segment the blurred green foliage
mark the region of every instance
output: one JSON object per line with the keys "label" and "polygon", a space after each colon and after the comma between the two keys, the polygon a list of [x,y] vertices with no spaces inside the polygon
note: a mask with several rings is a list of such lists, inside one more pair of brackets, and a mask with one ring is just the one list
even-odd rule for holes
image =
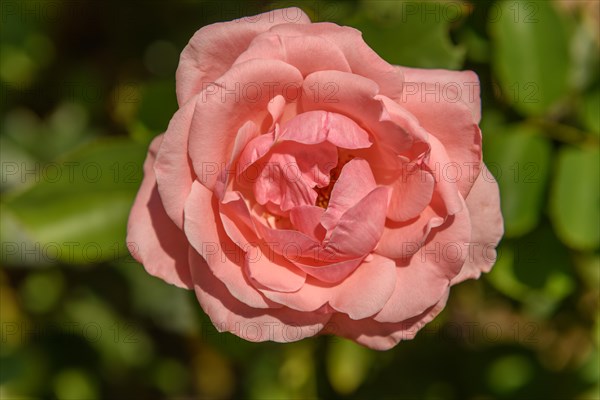
{"label": "blurred green foliage", "polygon": [[[600,255],[600,67],[600,4],[596,1],[445,1],[441,2],[363,1],[242,2],[236,1],[120,2],[7,0],[1,3],[0,50],[1,127],[0,131],[2,268],[0,272],[0,397],[76,399],[225,398],[600,399],[599,315]],[[216,331],[191,294],[147,275],[124,248],[126,218],[142,176],[141,166],[149,141],[166,127],[176,107],[174,77],[179,53],[195,30],[204,25],[291,4],[300,6],[316,21],[332,21],[362,30],[366,41],[388,62],[415,67],[472,69],[480,76],[483,106],[484,159],[499,182],[506,230],[495,269],[481,279],[454,287],[447,309],[412,340],[382,354],[334,337],[318,337],[291,344],[252,344]]]}

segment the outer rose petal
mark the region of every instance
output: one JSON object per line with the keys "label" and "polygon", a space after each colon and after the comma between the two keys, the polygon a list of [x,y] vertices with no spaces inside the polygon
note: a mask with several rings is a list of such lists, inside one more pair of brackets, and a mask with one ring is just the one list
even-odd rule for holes
{"label": "outer rose petal", "polygon": [[467,244],[471,236],[471,230],[469,212],[465,209],[459,213],[449,217],[443,225],[434,229],[428,241],[410,260],[407,266],[399,266],[396,270],[397,275],[396,287],[392,296],[380,313],[373,318],[380,322],[394,322],[406,320],[422,313],[438,301],[448,289],[450,282],[459,272],[468,254]]}
{"label": "outer rose petal", "polygon": [[324,38],[317,36],[287,36],[269,32],[265,32],[254,39],[247,50],[239,56],[235,63],[243,62],[254,58],[275,59],[281,60],[299,69],[304,76],[316,71],[323,70],[338,70],[346,72],[352,72],[344,55],[335,44]]}
{"label": "outer rose petal", "polygon": [[253,39],[259,34],[278,24],[289,23],[307,24],[311,21],[302,10],[296,7],[284,9],[275,10],[252,17],[248,17],[226,22],[211,24],[202,28],[195,33],[181,54],[178,68],[176,74],[176,88],[178,101],[180,106],[187,102],[192,96],[201,92],[208,83],[215,81],[229,69],[239,55],[247,49]]}
{"label": "outer rose petal", "polygon": [[393,347],[402,340],[408,340],[413,339],[418,331],[425,325],[434,319],[444,309],[449,293],[448,289],[440,300],[434,305],[421,314],[410,319],[394,323],[382,323],[369,318],[356,321],[341,313],[334,314],[328,325],[327,333],[333,334],[345,337],[370,348],[377,350],[387,350]]}
{"label": "outer rose petal", "polygon": [[189,246],[185,235],[173,222],[166,213],[157,190],[153,167],[157,151],[163,139],[162,135],[155,138],[151,143],[148,155],[144,164],[144,179],[134,202],[129,218],[127,230],[127,242],[130,247],[133,257],[141,263],[149,274],[160,278],[169,283],[180,287],[189,289],[193,287],[186,254]]}
{"label": "outer rose petal", "polygon": [[[449,157],[449,161],[460,170],[456,184],[465,199],[472,185],[479,173],[479,168],[481,161],[481,132],[478,126],[480,115],[479,81],[476,74],[470,71],[458,72],[439,70],[425,70],[405,68],[405,89],[400,104],[417,118],[419,122],[427,131],[441,142]],[[436,166],[442,172],[451,165],[441,163]]]}
{"label": "outer rose petal", "polygon": [[318,24],[302,25],[279,25],[271,28],[271,32],[290,35],[318,35],[336,44],[344,54],[354,75],[366,77],[376,83],[381,89],[381,93],[391,98],[397,99],[401,96],[403,84],[403,76],[402,69],[386,62],[364,42],[361,32],[353,28],[332,23],[323,22]]}
{"label": "outer rose petal", "polygon": [[496,260],[496,247],[504,232],[503,223],[500,206],[500,199],[498,186],[493,176],[483,163],[482,169],[466,200],[467,207],[470,213],[472,228],[472,237],[469,246],[469,255],[461,271],[452,281],[453,285],[468,279],[477,279],[484,272],[489,272]]}
{"label": "outer rose petal", "polygon": [[167,213],[179,228],[183,230],[183,213],[185,201],[189,193],[194,177],[187,150],[192,118],[197,103],[193,100],[187,103],[174,114],[164,135],[154,163],[154,170],[158,184],[158,190]]}
{"label": "outer rose petal", "polygon": [[276,308],[258,309],[234,298],[225,286],[206,265],[203,259],[194,249],[190,248],[189,257],[195,291],[200,304],[215,326],[221,332],[228,331],[246,340],[256,342],[268,341],[285,342],[292,342],[318,334],[323,328],[330,318],[330,315],[323,313],[305,313],[285,308]]}
{"label": "outer rose petal", "polygon": [[408,96],[406,92],[412,92],[415,88],[418,90],[424,90],[419,85],[437,84],[447,99],[453,101],[460,101],[467,105],[470,109],[475,123],[479,123],[481,118],[481,108],[480,83],[477,74],[472,71],[458,71],[439,69],[428,69],[401,67],[405,80],[405,96]]}

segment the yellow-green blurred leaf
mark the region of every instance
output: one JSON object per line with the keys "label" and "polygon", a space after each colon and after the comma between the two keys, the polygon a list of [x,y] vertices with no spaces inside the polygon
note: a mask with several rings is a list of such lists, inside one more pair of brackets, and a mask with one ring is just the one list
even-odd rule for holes
{"label": "yellow-green blurred leaf", "polygon": [[543,137],[543,133],[534,128],[523,125],[505,125],[502,130],[484,137],[484,159],[488,167],[499,183],[501,199],[501,205],[507,237],[515,237],[523,235],[532,230],[538,223],[543,206],[551,153],[551,144]]}
{"label": "yellow-green blurred leaf", "polygon": [[7,194],[2,204],[3,217],[0,226],[2,234],[3,261],[12,264],[51,264],[59,261],[77,264],[89,264],[118,258],[126,253],[124,246],[126,230],[126,221],[142,175],[141,168],[146,148],[132,142],[123,140],[105,140],[96,142],[57,162],[46,164],[39,170],[28,174],[29,189]]}
{"label": "yellow-green blurred leaf", "polygon": [[593,133],[600,138],[600,86],[591,91],[583,97],[583,100],[579,111],[580,117],[585,127],[592,133]]}
{"label": "yellow-green blurred leaf", "polygon": [[600,152],[597,147],[583,148],[565,147],[559,152],[556,175],[553,184],[550,206],[552,221],[558,235],[564,243],[573,248],[585,250],[598,248],[600,244]]}
{"label": "yellow-green blurred leaf", "polygon": [[567,29],[562,18],[556,11],[550,1],[519,1],[511,0],[497,3],[498,9],[494,17],[489,19],[488,25],[496,46],[493,59],[493,68],[498,78],[504,97],[519,111],[528,115],[541,115],[547,113],[554,104],[567,94],[569,65],[569,42]]}
{"label": "yellow-green blurred leaf", "polygon": [[362,1],[358,13],[344,22],[362,31],[365,42],[384,59],[392,64],[414,67],[429,68],[441,68],[458,69],[463,63],[466,51],[463,46],[453,44],[449,35],[450,24],[459,20],[466,14],[459,6],[450,8],[447,15],[440,13],[447,8],[434,8],[444,3],[430,2],[380,1]]}
{"label": "yellow-green blurred leaf", "polygon": [[331,385],[338,393],[346,395],[355,392],[365,380],[374,362],[374,358],[371,350],[350,341],[336,338],[330,341],[326,358],[327,366],[327,372]]}

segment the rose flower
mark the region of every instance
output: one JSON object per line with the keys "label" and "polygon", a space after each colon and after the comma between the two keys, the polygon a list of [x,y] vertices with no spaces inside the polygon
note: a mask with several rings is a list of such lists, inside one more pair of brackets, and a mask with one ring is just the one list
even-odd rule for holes
{"label": "rose flower", "polygon": [[153,140],[144,166],[144,178],[128,221],[128,241],[134,257],[153,275],[182,288],[194,289],[200,304],[219,331],[229,331],[247,340],[289,342],[322,333],[336,334],[375,349],[387,349],[412,336],[444,308],[451,286],[489,271],[496,258],[495,248],[503,233],[497,184],[481,160],[479,78],[472,72],[418,69],[389,65],[364,43],[360,31],[330,23],[312,23],[300,9],[288,8],[229,22],[208,25],[197,32],[182,52],[175,82],[179,107],[165,132]]}

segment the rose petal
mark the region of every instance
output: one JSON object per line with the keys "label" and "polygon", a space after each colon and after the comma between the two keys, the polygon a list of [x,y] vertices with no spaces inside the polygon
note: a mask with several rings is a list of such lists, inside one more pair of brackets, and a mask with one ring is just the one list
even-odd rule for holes
{"label": "rose petal", "polygon": [[234,144],[233,150],[226,167],[219,171],[220,174],[216,183],[215,184],[215,193],[219,199],[223,199],[227,190],[232,190],[232,185],[237,168],[237,162],[241,153],[248,144],[260,134],[257,125],[252,121],[247,121],[238,131]]}
{"label": "rose petal", "polygon": [[419,250],[426,240],[431,230],[443,224],[445,220],[441,215],[446,213],[437,212],[429,205],[417,218],[409,221],[401,222],[395,222],[387,219],[382,236],[374,252],[392,259],[405,259],[410,257]]}
{"label": "rose petal", "polygon": [[430,136],[429,141],[431,148],[430,157],[426,164],[435,177],[436,182],[434,192],[433,201],[440,200],[445,208],[447,214],[455,214],[462,210],[464,204],[457,184],[458,178],[462,173],[459,164],[451,160],[442,144],[436,137]]}
{"label": "rose petal", "polygon": [[250,170],[248,170],[255,162],[267,154],[275,142],[274,132],[260,135],[254,138],[246,145],[241,154],[238,162],[238,166],[237,170],[238,180],[250,181],[254,181],[259,177],[258,166],[256,166]]}
{"label": "rose petal", "polygon": [[[456,183],[462,196],[466,198],[472,185],[479,174],[481,159],[481,133],[478,126],[480,115],[479,81],[476,74],[470,71],[461,72],[438,70],[422,70],[405,68],[405,92],[401,101],[401,105],[414,115],[419,121],[423,128],[438,139],[447,153],[453,168],[458,168],[458,173],[452,172],[452,180],[457,175]],[[441,163],[433,168],[440,169],[442,174],[448,168],[448,164]]]}
{"label": "rose petal", "polygon": [[[346,115],[351,115],[355,122],[364,127],[371,133],[374,140],[374,145],[380,146],[383,144],[394,149],[399,153],[409,150],[414,140],[410,133],[393,122],[381,119],[383,106],[379,99],[380,89],[375,82],[362,76],[336,71],[321,71],[310,74],[306,77],[302,85],[302,91],[301,106],[304,111],[317,110],[325,110]],[[325,96],[315,96],[314,91],[317,89],[322,90],[327,87],[331,91],[331,95]]]}
{"label": "rose petal", "polygon": [[158,185],[158,189],[164,206],[167,213],[179,228],[183,230],[183,213],[185,201],[189,193],[194,176],[187,150],[191,124],[196,105],[194,101],[190,101],[177,111],[173,116],[165,133],[154,163],[154,171]]}
{"label": "rose petal", "polygon": [[239,129],[235,139],[234,145],[229,161],[229,165],[231,166],[235,163],[242,152],[251,141],[258,137],[260,133],[256,124],[251,121],[248,121]]}
{"label": "rose petal", "polygon": [[450,280],[458,274],[468,254],[467,245],[471,236],[471,224],[467,208],[457,214],[449,217],[441,226],[434,228],[427,242],[410,260],[407,265],[396,268],[397,277],[395,291],[385,306],[374,318],[377,322],[396,322],[405,320],[420,314],[440,300],[449,287]]}
{"label": "rose petal", "polygon": [[386,217],[385,216],[387,208],[390,189],[386,187],[377,187],[368,194],[354,206],[344,213],[331,233],[329,240],[325,248],[326,251],[330,251],[343,259],[350,259],[366,255],[373,250],[379,241],[383,232]]}
{"label": "rose petal", "polygon": [[300,177],[289,179],[286,173],[289,170],[285,167],[292,166],[298,168],[296,162],[291,156],[278,154],[269,158],[269,161],[259,164],[261,168],[261,172],[254,185],[254,194],[257,202],[262,205],[269,203],[278,205],[284,212],[301,205],[311,205],[315,203],[317,195],[312,189],[310,185]]}
{"label": "rose petal", "polygon": [[[373,98],[379,93],[379,88],[375,82],[365,77],[339,71],[317,71],[307,76],[302,84],[302,92],[301,103],[305,112],[313,110],[324,110],[351,116],[358,123],[364,125],[368,122],[374,123],[378,121],[381,110],[381,104]],[[326,83],[332,92],[331,96],[315,95],[315,90],[319,89],[323,91]]]}
{"label": "rose petal", "polygon": [[359,319],[371,316],[378,312],[388,300],[394,288],[395,282],[395,264],[391,260],[375,255],[371,262],[363,262],[350,276],[336,284],[330,284],[317,281],[315,278],[309,277],[303,287],[296,292],[286,293],[262,290],[265,296],[274,301],[296,310],[303,311],[314,311],[328,303],[333,309],[347,314],[353,319]]}
{"label": "rose petal", "polygon": [[290,219],[295,228],[299,231],[313,238],[317,241],[322,241],[326,232],[320,222],[321,219],[325,210],[320,207],[314,206],[300,206],[290,209]]}
{"label": "rose petal", "polygon": [[260,236],[274,251],[292,261],[299,258],[313,258],[322,251],[320,242],[309,236],[301,232],[287,229],[275,229],[266,225],[257,217],[253,216],[256,229]]}
{"label": "rose petal", "polygon": [[337,45],[346,58],[354,75],[366,77],[376,83],[381,89],[381,93],[395,99],[400,98],[402,91],[404,78],[401,68],[389,64],[370,48],[363,40],[361,32],[353,28],[332,23],[323,22],[317,24],[303,25],[281,25],[271,28],[271,32],[289,35],[319,35]]}
{"label": "rose petal", "polygon": [[365,257],[364,256],[354,259],[339,261],[336,260],[336,255],[323,250],[315,258],[318,260],[305,260],[298,258],[291,259],[294,265],[309,275],[317,279],[318,281],[328,283],[336,283],[341,281],[353,272],[361,263]]}
{"label": "rose petal", "polygon": [[354,206],[376,187],[374,178],[368,163],[364,160],[356,158],[351,160],[343,166],[338,179],[331,192],[329,203],[321,222],[324,227],[329,230],[333,229],[337,224],[342,215],[349,209]]}
{"label": "rose petal", "polygon": [[271,117],[271,124],[267,130],[269,132],[274,130],[277,123],[283,114],[286,106],[286,99],[281,95],[277,95],[270,100],[267,106],[267,108]]}
{"label": "rose petal", "polygon": [[243,272],[245,254],[227,235],[218,216],[218,205],[213,193],[197,181],[193,181],[192,188],[185,207],[185,233],[191,245],[206,261],[216,278],[223,282],[229,291],[235,298],[251,307],[258,308],[265,308],[274,307],[273,303],[267,300],[257,291],[253,287]]}
{"label": "rose petal", "polygon": [[275,25],[285,23],[309,24],[310,20],[300,8],[290,8],[275,10],[255,16],[243,18],[227,22],[217,23],[205,26],[196,32],[182,52],[176,75],[176,89],[178,102],[180,106],[187,102],[191,97],[205,89],[207,84],[215,81],[229,70],[237,57],[246,50],[255,37]]}
{"label": "rose petal", "polygon": [[189,246],[184,234],[174,223],[166,213],[157,189],[153,167],[157,151],[165,136],[161,135],[155,138],[151,143],[147,157],[144,163],[144,179],[134,202],[129,218],[127,228],[127,242],[133,257],[142,264],[148,273],[176,286],[189,289],[193,287],[186,254]]}
{"label": "rose petal", "polygon": [[229,238],[245,252],[249,250],[250,246],[255,245],[258,241],[256,230],[251,215],[245,202],[242,196],[239,192],[231,191],[226,193],[222,201],[219,206],[220,215],[224,230]]}
{"label": "rose petal", "polygon": [[489,272],[496,260],[496,247],[503,235],[504,231],[500,205],[500,199],[498,186],[493,176],[483,163],[481,173],[472,188],[466,200],[466,204],[469,211],[472,224],[472,236],[469,245],[469,256],[460,272],[452,281],[452,286],[467,279],[477,279],[484,272]]}
{"label": "rose petal", "polygon": [[[417,162],[422,160],[430,151],[429,140],[429,134],[420,124],[413,114],[394,101],[385,96],[378,95],[374,98],[381,103],[382,110],[379,118],[382,123],[396,127],[395,131],[388,129],[384,131],[380,145],[382,148],[389,149],[394,154],[401,154],[411,161]],[[399,130],[406,132],[412,139],[411,147],[407,149],[405,141],[401,140],[393,135]],[[388,160],[383,158],[382,162],[375,162],[374,165],[380,165],[380,168],[386,169],[395,166]]]}
{"label": "rose petal", "polygon": [[246,256],[246,270],[250,279],[258,283],[261,287],[276,291],[285,292],[294,292],[300,289],[304,285],[306,278],[306,273],[268,247],[265,243],[258,246],[253,246],[248,252]]}
{"label": "rose petal", "polygon": [[449,292],[448,289],[439,301],[421,314],[407,320],[393,323],[384,323],[378,322],[370,318],[358,320],[353,320],[344,314],[340,313],[334,314],[323,333],[327,333],[342,336],[375,350],[389,350],[403,340],[410,340],[414,338],[419,330],[428,323],[432,321],[444,308],[448,297]]}
{"label": "rose petal", "polygon": [[240,301],[231,295],[227,287],[215,276],[213,271],[204,264],[202,257],[190,248],[189,257],[196,295],[200,304],[219,332],[230,332],[246,340],[255,342],[270,341],[287,343],[295,341],[318,334],[330,318],[330,315],[322,313],[308,313],[300,312],[286,308],[257,308]]}
{"label": "rose petal", "polygon": [[254,39],[246,51],[241,54],[234,63],[240,63],[254,58],[269,59],[275,59],[283,61],[299,69],[304,76],[316,71],[325,70],[338,70],[346,72],[352,72],[344,55],[336,45],[327,39],[317,36],[310,35],[296,36],[290,36],[269,32],[265,32]]}
{"label": "rose petal", "polygon": [[[191,127],[192,134],[189,140],[189,154],[198,180],[208,188],[212,190],[220,174],[220,170],[225,167],[224,161],[229,159],[233,146],[235,136],[240,128],[250,119],[259,126],[268,114],[267,104],[276,95],[291,96],[290,91],[281,92],[286,83],[300,88],[302,77],[299,71],[288,64],[275,60],[251,60],[232,67],[208,89],[197,97],[197,105]],[[276,82],[276,86],[269,86]]]}
{"label": "rose petal", "polygon": [[[480,84],[477,74],[472,71],[459,71],[439,69],[428,69],[401,67],[405,79],[405,96],[408,96],[406,92],[411,92],[415,89],[424,91],[436,86],[439,88],[447,101],[456,102],[460,101],[470,108],[475,123],[479,124],[481,117],[481,107]],[[430,95],[430,99],[434,97]]]}
{"label": "rose petal", "polygon": [[420,166],[403,167],[401,176],[391,185],[392,191],[389,205],[387,213],[387,217],[397,222],[407,221],[420,215],[420,214],[430,202],[433,194],[435,179],[431,173],[420,168]]}
{"label": "rose petal", "polygon": [[328,141],[338,147],[349,149],[366,148],[371,146],[371,142],[368,133],[360,127],[351,119],[343,115],[324,111],[317,110],[315,111],[309,111],[298,115],[282,126],[281,133],[279,140],[289,140],[306,144],[315,144]]}
{"label": "rose petal", "polygon": [[370,262],[364,262],[349,276],[340,284],[336,294],[329,302],[330,306],[336,310],[345,313],[352,319],[360,319],[372,316],[376,312],[382,309],[383,305],[388,301],[394,289],[395,283],[395,265],[393,261],[379,256],[374,256]]}
{"label": "rose petal", "polygon": [[255,196],[258,203],[263,205],[269,202],[280,205],[282,211],[288,211],[294,207],[304,205],[314,205],[317,198],[317,193],[311,189],[315,186],[324,186],[328,184],[330,171],[335,165],[337,161],[337,148],[328,142],[311,145],[298,144],[293,142],[283,141],[273,146],[268,154],[255,163],[260,172],[253,187]]}

